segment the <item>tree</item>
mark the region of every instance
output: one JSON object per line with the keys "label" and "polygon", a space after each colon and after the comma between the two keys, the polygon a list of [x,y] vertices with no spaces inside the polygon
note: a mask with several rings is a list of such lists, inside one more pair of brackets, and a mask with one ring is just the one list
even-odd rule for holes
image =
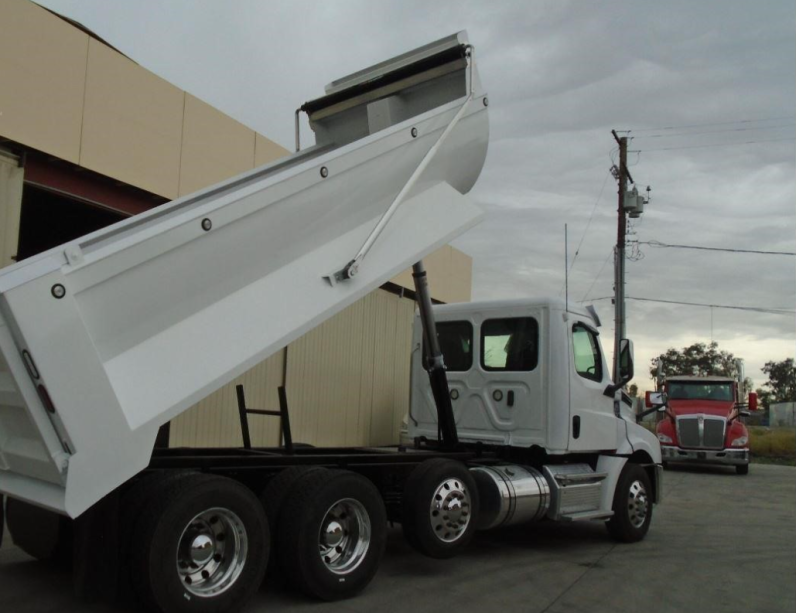
{"label": "tree", "polygon": [[[696,343],[679,351],[670,347],[665,353],[652,360],[650,371],[651,377],[655,378],[657,371],[657,359],[663,360],[663,377],[681,375],[704,376],[718,376],[737,377],[738,373],[734,355],[724,350],[719,350],[717,342],[712,342],[708,345],[701,343]],[[751,381],[746,381],[749,385],[751,390]]]}
{"label": "tree", "polygon": [[763,386],[768,393],[766,399],[768,403],[791,402],[796,401],[796,365],[793,358],[788,358],[779,362],[768,361],[761,370],[768,376],[768,380]]}

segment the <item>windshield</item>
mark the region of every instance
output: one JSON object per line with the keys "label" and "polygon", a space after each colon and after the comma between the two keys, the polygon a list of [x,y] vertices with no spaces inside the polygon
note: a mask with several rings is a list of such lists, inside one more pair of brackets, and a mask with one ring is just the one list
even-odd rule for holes
{"label": "windshield", "polygon": [[733,401],[733,396],[732,383],[728,382],[668,382],[668,399],[675,400],[695,399],[702,400]]}

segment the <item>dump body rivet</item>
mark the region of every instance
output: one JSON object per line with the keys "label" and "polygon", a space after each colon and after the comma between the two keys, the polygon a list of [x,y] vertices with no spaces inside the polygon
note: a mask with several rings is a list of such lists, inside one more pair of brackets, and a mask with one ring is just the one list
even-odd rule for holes
{"label": "dump body rivet", "polygon": [[329,173],[328,168],[324,166],[325,167],[321,167],[320,172],[321,177],[323,178],[327,178]]}
{"label": "dump body rivet", "polygon": [[418,134],[417,128],[415,127],[414,126],[411,130],[411,134],[413,138],[416,138]]}
{"label": "dump body rivet", "polygon": [[204,218],[201,223],[201,226],[203,230],[208,231],[212,228],[212,221],[208,218]]}
{"label": "dump body rivet", "polygon": [[52,286],[51,293],[56,299],[60,299],[64,297],[66,293],[65,287],[61,284],[56,284]]}

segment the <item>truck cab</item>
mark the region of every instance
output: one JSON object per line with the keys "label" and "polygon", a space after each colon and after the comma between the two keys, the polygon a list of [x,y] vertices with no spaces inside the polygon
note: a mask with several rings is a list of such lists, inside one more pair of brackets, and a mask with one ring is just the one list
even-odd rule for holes
{"label": "truck cab", "polygon": [[[660,448],[653,435],[637,425],[628,402],[624,402],[621,390],[613,389],[607,362],[601,348],[598,322],[586,311],[566,306],[562,300],[547,298],[466,303],[433,307],[438,336],[444,357],[457,431],[461,442],[526,449],[538,448],[551,457],[585,453],[610,454],[646,453],[651,463],[660,463]],[[425,380],[421,326],[416,325],[413,344],[411,405],[407,433],[410,438],[437,438],[438,425],[433,396]]]}
{"label": "truck cab", "polygon": [[[734,466],[739,474],[748,474],[750,458],[748,430],[740,418],[748,413],[744,410],[742,389],[736,379],[729,377],[674,376],[667,378],[662,387],[668,401],[663,417],[657,424],[656,431],[661,447],[664,465],[669,462],[683,462]],[[756,395],[749,393],[749,409],[756,410]]]}

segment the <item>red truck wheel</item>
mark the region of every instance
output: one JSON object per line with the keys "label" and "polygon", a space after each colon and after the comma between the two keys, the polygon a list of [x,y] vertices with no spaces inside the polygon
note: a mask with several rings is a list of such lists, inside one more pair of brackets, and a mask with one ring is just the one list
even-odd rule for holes
{"label": "red truck wheel", "polygon": [[736,471],[738,475],[747,475],[749,472],[749,464],[743,464],[741,465],[736,465]]}

